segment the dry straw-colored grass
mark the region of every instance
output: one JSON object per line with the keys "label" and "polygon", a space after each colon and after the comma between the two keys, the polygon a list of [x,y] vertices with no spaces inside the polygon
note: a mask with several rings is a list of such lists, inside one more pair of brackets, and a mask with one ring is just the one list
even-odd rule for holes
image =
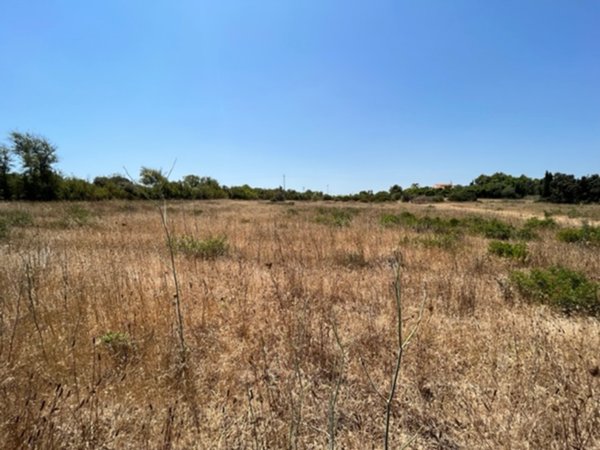
{"label": "dry straw-colored grass", "polygon": [[[169,252],[157,207],[150,202],[82,204],[91,214],[78,220],[64,220],[75,213],[68,204],[3,204],[0,211],[19,209],[31,213],[34,225],[15,227],[0,244],[0,434],[2,448],[209,449],[331,448],[333,429],[335,449],[382,448],[386,406],[373,387],[387,394],[397,351],[392,259],[398,248],[404,257],[401,278],[404,325],[408,330],[415,323],[422,300],[426,308],[418,331],[404,354],[397,392],[391,408],[391,449],[413,440],[409,448],[444,449],[600,449],[600,322],[593,318],[565,316],[546,307],[522,302],[505,281],[512,267],[565,265],[598,280],[600,261],[598,249],[558,242],[551,231],[543,231],[541,240],[530,243],[528,262],[510,262],[487,254],[487,239],[467,234],[451,246],[437,246],[405,226],[382,227],[380,215],[409,209],[416,214],[458,216],[474,213],[413,205],[351,205],[350,222],[345,227],[317,219],[340,205],[239,203],[230,202],[170,203],[167,217],[173,236],[226,236],[228,255],[205,259],[176,253],[186,352],[181,354]],[[497,214],[498,207],[482,209],[481,214]]]}

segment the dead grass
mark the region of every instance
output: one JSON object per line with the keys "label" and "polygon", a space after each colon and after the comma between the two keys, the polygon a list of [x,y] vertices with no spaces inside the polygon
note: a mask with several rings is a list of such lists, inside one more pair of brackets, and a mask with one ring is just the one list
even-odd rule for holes
{"label": "dead grass", "polygon": [[[182,368],[169,255],[158,211],[148,202],[82,204],[94,220],[76,226],[56,227],[67,205],[0,204],[1,210],[18,208],[31,214],[34,224],[13,230],[0,243],[0,428],[4,448],[171,448],[322,448],[330,445],[330,404],[335,391],[336,448],[381,448],[386,405],[370,385],[386,393],[395,360],[395,308],[390,261],[398,247],[405,258],[401,281],[407,329],[416,321],[422,299],[427,304],[420,329],[406,350],[391,418],[391,449],[415,437],[410,448],[588,449],[600,447],[600,321],[592,318],[563,316],[549,308],[521,302],[505,280],[510,270],[524,264],[488,255],[488,239],[466,234],[453,246],[423,245],[423,236],[408,228],[380,226],[382,212],[456,216],[499,213],[485,206],[468,211],[413,205],[352,205],[350,222],[340,225],[317,217],[336,216],[337,204],[278,205],[227,201],[170,204],[167,216],[174,236],[227,237],[228,254],[207,260],[176,255],[187,356]],[[553,231],[541,231],[540,240],[529,242],[527,266],[547,267],[558,263],[582,271],[597,281],[600,265],[597,249],[558,242]],[[538,212],[539,205],[509,204],[505,209],[524,212],[504,218],[516,224]],[[126,336],[125,350],[105,344],[108,332]]]}

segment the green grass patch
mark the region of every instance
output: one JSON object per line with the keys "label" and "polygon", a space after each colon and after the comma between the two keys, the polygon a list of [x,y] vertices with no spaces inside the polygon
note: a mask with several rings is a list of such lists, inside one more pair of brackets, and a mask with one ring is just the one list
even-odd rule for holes
{"label": "green grass patch", "polygon": [[353,219],[358,213],[358,209],[346,208],[319,208],[315,221],[318,223],[335,227],[349,227]]}
{"label": "green grass patch", "polygon": [[583,273],[561,267],[553,267],[548,269],[534,269],[529,272],[515,271],[511,273],[510,279],[524,299],[531,301],[549,305],[557,308],[567,313],[578,313],[596,316],[600,315],[600,301],[598,297],[599,285],[588,279]]}
{"label": "green grass patch", "polygon": [[8,210],[0,212],[0,220],[4,222],[9,226],[14,227],[24,227],[33,225],[33,219],[30,213],[25,211],[19,210]]}
{"label": "green grass patch", "polygon": [[521,261],[525,261],[528,255],[527,246],[526,244],[521,242],[517,243],[511,243],[503,241],[491,241],[488,246],[488,251],[490,254],[498,256],[504,258],[512,259]]}
{"label": "green grass patch", "polygon": [[172,242],[173,250],[188,256],[203,259],[213,259],[227,254],[230,249],[225,236],[210,237],[202,240],[188,235],[172,238]]}
{"label": "green grass patch", "polygon": [[88,226],[93,222],[94,216],[93,212],[83,206],[77,205],[70,205],[64,209],[60,218],[50,223],[50,227],[62,229],[74,228]]}
{"label": "green grass patch", "polygon": [[0,240],[5,239],[8,237],[9,233],[9,227],[8,222],[0,218]]}
{"label": "green grass patch", "polygon": [[11,228],[24,227],[33,225],[33,219],[30,213],[25,211],[19,210],[7,210],[0,212],[0,239],[5,239],[9,237]]}
{"label": "green grass patch", "polygon": [[487,219],[480,217],[472,217],[465,220],[468,224],[469,228],[472,233],[479,234],[489,239],[506,240],[516,237],[517,231],[515,227],[511,225],[494,218],[492,219]]}
{"label": "green grass patch", "polygon": [[136,345],[127,333],[109,331],[99,338],[101,344],[105,347],[116,363],[123,364],[129,361],[136,352]]}
{"label": "green grass patch", "polygon": [[545,217],[544,219],[540,219],[536,217],[528,219],[525,223],[523,227],[525,229],[533,230],[537,230],[554,229],[558,227],[557,223],[553,218],[549,217]]}
{"label": "green grass patch", "polygon": [[405,211],[398,214],[392,214],[388,213],[384,214],[380,217],[380,224],[385,227],[402,226],[406,226],[411,227],[418,223],[419,219],[413,214],[409,212]]}
{"label": "green grass patch", "polygon": [[385,214],[380,217],[380,225],[387,227],[399,226],[408,228],[419,233],[451,234],[455,235],[465,233],[475,235],[480,235],[488,239],[503,240],[517,239],[522,240],[531,240],[537,238],[535,230],[552,227],[555,222],[551,219],[537,219],[528,221],[521,229],[496,218],[487,218],[480,216],[471,216],[463,218],[450,218],[428,215],[419,217],[407,212],[396,214]]}
{"label": "green grass patch", "polygon": [[437,248],[445,250],[452,250],[456,248],[458,243],[460,239],[460,235],[453,233],[447,233],[443,234],[435,234],[418,238],[416,242],[424,247],[429,248]]}
{"label": "green grass patch", "polygon": [[558,240],[568,243],[577,243],[589,245],[600,245],[600,227],[595,227],[588,224],[584,224],[579,228],[567,228],[560,230],[557,234]]}

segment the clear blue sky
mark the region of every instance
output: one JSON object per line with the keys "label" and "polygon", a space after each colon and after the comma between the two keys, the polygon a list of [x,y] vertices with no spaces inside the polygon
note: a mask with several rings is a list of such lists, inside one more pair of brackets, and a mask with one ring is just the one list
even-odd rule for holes
{"label": "clear blue sky", "polygon": [[57,146],[63,174],[87,178],[123,172],[124,166],[135,176],[142,165],[168,170],[175,158],[174,180],[190,173],[214,177],[223,184],[277,187],[286,174],[288,188],[322,190],[337,194],[367,189],[386,190],[393,184],[467,183],[480,174],[498,171],[541,177],[546,169],[581,175],[600,172],[600,2],[596,0],[266,0],[143,0],[0,0],[0,132],[2,141],[12,129],[44,135]]}

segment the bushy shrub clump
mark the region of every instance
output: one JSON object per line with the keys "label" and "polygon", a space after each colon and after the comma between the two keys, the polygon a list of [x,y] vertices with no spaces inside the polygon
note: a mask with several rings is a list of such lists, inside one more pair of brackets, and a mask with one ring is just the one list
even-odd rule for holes
{"label": "bushy shrub clump", "polygon": [[5,239],[8,235],[9,231],[9,227],[7,222],[5,220],[1,219],[0,220],[0,239]]}
{"label": "bushy shrub clump", "polygon": [[486,219],[479,217],[473,217],[467,220],[467,222],[471,231],[477,234],[480,234],[487,238],[492,239],[507,240],[517,236],[517,231],[514,226],[501,221],[497,219]]}
{"label": "bushy shrub clump", "polygon": [[437,248],[445,250],[451,250],[456,248],[460,240],[460,235],[453,233],[446,233],[442,234],[436,234],[429,236],[425,236],[415,241],[424,247],[429,248]]}
{"label": "bushy shrub clump", "polygon": [[405,211],[398,214],[385,214],[380,217],[380,221],[381,225],[386,226],[407,226],[411,227],[418,223],[420,219],[410,212]]}
{"label": "bushy shrub clump", "polygon": [[33,224],[33,219],[30,213],[25,211],[17,210],[9,210],[0,212],[0,239],[7,238],[9,234],[12,227],[24,227],[29,226]]}
{"label": "bushy shrub clump", "polygon": [[491,241],[488,246],[488,251],[489,253],[500,257],[518,260],[521,261],[525,261],[528,254],[527,249],[527,245],[521,242],[519,243],[511,243],[503,241]]}
{"label": "bushy shrub clump", "polygon": [[217,257],[226,255],[229,249],[226,237],[222,236],[212,237],[203,240],[187,235],[172,238],[172,242],[173,250],[191,257],[206,259],[212,259]]}
{"label": "bushy shrub clump", "polygon": [[29,226],[33,224],[33,219],[30,213],[20,210],[9,210],[0,213],[0,219],[6,223],[10,226],[20,227]]}
{"label": "bushy shrub clump", "polygon": [[568,313],[579,313],[596,316],[600,315],[600,301],[598,297],[599,285],[588,279],[583,273],[561,267],[553,267],[548,269],[534,269],[529,272],[515,271],[511,273],[511,280],[521,295],[527,300],[541,303],[556,307]]}
{"label": "bushy shrub clump", "polygon": [[354,216],[358,214],[358,210],[347,208],[320,208],[317,215],[315,219],[316,222],[322,224],[337,227],[345,227],[350,226]]}
{"label": "bushy shrub clump", "polygon": [[552,229],[557,228],[557,224],[555,220],[550,217],[545,217],[544,219],[540,219],[536,217],[532,217],[525,222],[524,227],[526,229],[534,230],[545,229]]}
{"label": "bushy shrub clump", "polygon": [[600,227],[596,227],[585,224],[578,228],[566,228],[559,231],[556,237],[561,241],[569,243],[579,243],[591,245],[600,245]]}
{"label": "bushy shrub clump", "polygon": [[557,226],[555,221],[551,218],[540,219],[534,218],[530,219],[520,228],[495,218],[487,218],[479,216],[471,216],[463,218],[448,218],[428,215],[419,217],[409,212],[403,212],[397,215],[387,213],[380,217],[380,224],[387,227],[396,226],[407,227],[417,232],[431,232],[441,234],[448,234],[466,233],[483,236],[488,239],[503,240],[515,239],[522,240],[531,240],[537,238],[536,231],[542,229],[550,229]]}

